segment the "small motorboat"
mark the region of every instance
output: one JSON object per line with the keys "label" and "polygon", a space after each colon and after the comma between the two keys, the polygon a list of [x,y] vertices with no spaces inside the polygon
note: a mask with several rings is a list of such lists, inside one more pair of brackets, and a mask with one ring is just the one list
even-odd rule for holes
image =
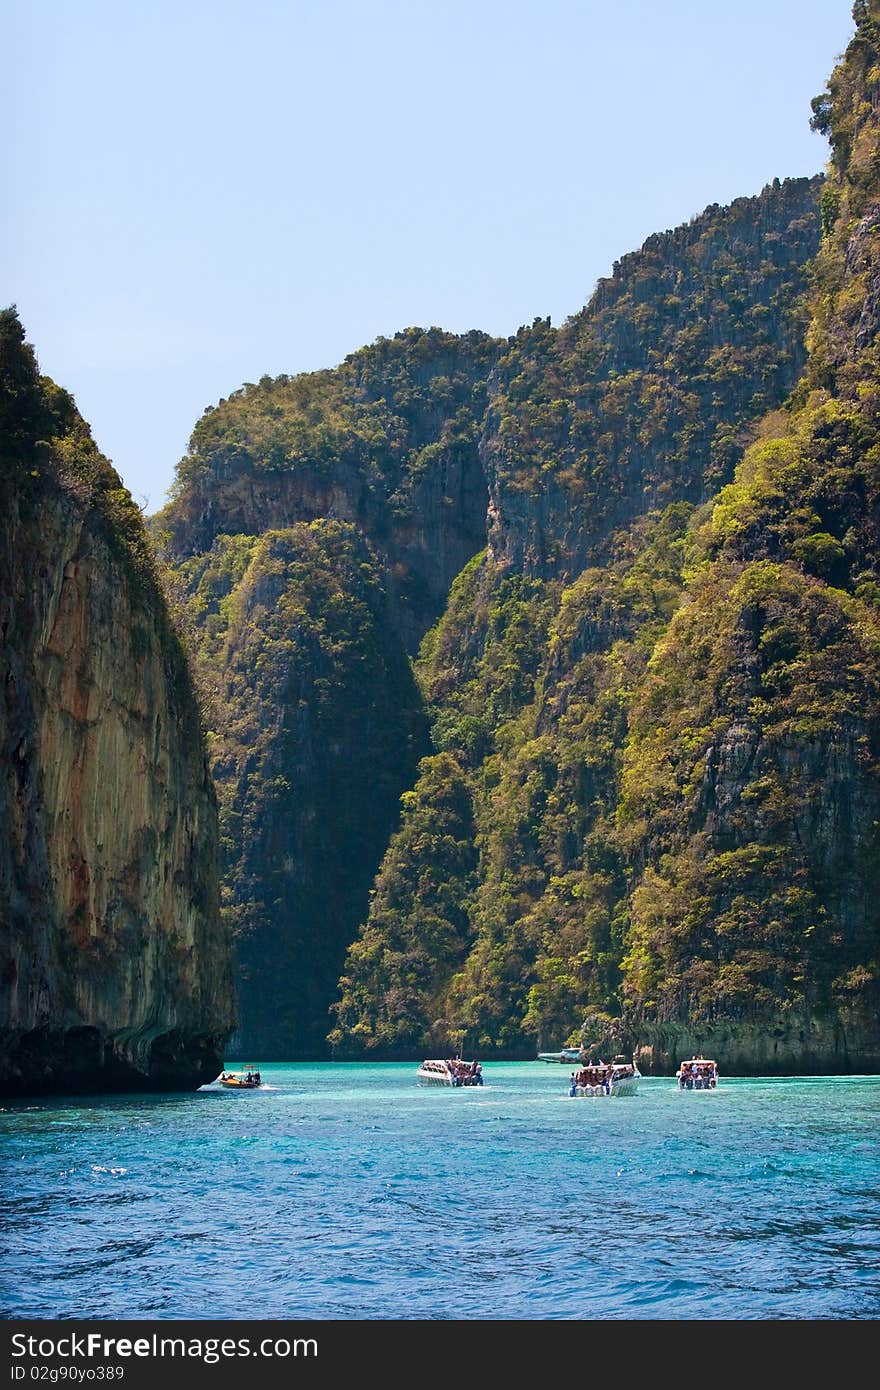
{"label": "small motorboat", "polygon": [[680,1090],[712,1090],[716,1088],[718,1080],[718,1065],[714,1059],[707,1059],[701,1056],[697,1056],[680,1063],[676,1076]]}
{"label": "small motorboat", "polygon": [[546,1063],[579,1064],[582,1057],[582,1053],[580,1047],[567,1047],[557,1052],[539,1052],[536,1059]]}
{"label": "small motorboat", "polygon": [[467,1062],[457,1058],[447,1060],[433,1059],[423,1061],[417,1072],[417,1079],[420,1085],[436,1085],[454,1087],[483,1086],[482,1068],[479,1062]]}
{"label": "small motorboat", "polygon": [[248,1065],[241,1073],[223,1071],[218,1079],[221,1086],[233,1089],[252,1089],[259,1088],[262,1084],[260,1072],[253,1065]]}
{"label": "small motorboat", "polygon": [[577,1072],[573,1072],[567,1094],[572,1098],[578,1098],[608,1096],[631,1096],[636,1094],[641,1075],[634,1062],[629,1062],[623,1057],[615,1057],[610,1064],[603,1061],[589,1063]]}

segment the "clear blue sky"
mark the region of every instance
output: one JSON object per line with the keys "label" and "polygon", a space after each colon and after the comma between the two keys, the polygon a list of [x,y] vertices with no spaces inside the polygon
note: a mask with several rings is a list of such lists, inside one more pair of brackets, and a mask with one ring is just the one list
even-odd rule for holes
{"label": "clear blue sky", "polygon": [[852,33],[850,0],[465,0],[0,0],[4,57],[2,162],[7,215],[0,231],[0,302],[17,304],[44,371],[73,392],[98,441],[139,501],[157,509],[201,410],[248,379],[329,366],[365,342],[412,324],[507,334],[541,314],[559,322],[578,309],[614,261],[653,233],[684,222],[708,204],[755,192],[775,176],[814,174],[827,162],[827,142],[809,130],[810,105]]}

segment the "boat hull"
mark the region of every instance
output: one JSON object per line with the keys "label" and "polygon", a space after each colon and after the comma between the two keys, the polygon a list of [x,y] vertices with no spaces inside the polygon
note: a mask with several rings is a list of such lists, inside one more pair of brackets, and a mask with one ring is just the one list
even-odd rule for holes
{"label": "boat hull", "polygon": [[417,1075],[417,1079],[420,1085],[447,1087],[452,1087],[452,1080],[450,1076],[444,1077],[436,1073],[426,1072],[419,1068]]}
{"label": "boat hull", "polygon": [[716,1060],[697,1057],[682,1062],[676,1073],[676,1079],[680,1090],[687,1091],[707,1091],[716,1089],[718,1078],[718,1066]]}
{"label": "boat hull", "polygon": [[481,1067],[475,1072],[470,1070],[470,1064],[465,1064],[459,1071],[454,1071],[453,1067],[458,1065],[432,1059],[422,1063],[417,1072],[417,1079],[420,1085],[432,1085],[456,1088],[481,1086],[483,1084]]}
{"label": "boat hull", "polygon": [[612,1083],[610,1090],[606,1090],[603,1086],[595,1086],[577,1087],[574,1096],[569,1098],[591,1098],[623,1096],[631,1096],[636,1094],[638,1089],[638,1079],[629,1079],[625,1082]]}
{"label": "boat hull", "polygon": [[636,1095],[640,1077],[631,1077],[612,1084],[611,1092],[612,1096],[623,1096]]}
{"label": "boat hull", "polygon": [[594,1084],[575,1085],[569,1089],[569,1098],[625,1097],[637,1094],[641,1074],[636,1070],[627,1070],[627,1074],[614,1076],[599,1081]]}

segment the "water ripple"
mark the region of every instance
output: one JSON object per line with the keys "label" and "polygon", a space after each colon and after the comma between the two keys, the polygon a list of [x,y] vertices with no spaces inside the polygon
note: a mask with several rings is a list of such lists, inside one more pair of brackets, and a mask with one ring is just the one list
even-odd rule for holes
{"label": "water ripple", "polygon": [[483,1093],[422,1091],[410,1065],[266,1066],[272,1089],[246,1097],[208,1090],[195,1095],[48,1101],[4,1108],[0,1138],[7,1196],[0,1315],[6,1318],[235,1318],[245,1304],[265,1318],[486,1318],[654,1319],[678,1317],[683,1301],[707,1319],[876,1318],[880,1312],[876,1273],[880,1248],[879,1078],[727,1079],[714,1095],[682,1097],[670,1081],[645,1080],[636,1098],[565,1105],[560,1080],[541,1064],[487,1064]]}

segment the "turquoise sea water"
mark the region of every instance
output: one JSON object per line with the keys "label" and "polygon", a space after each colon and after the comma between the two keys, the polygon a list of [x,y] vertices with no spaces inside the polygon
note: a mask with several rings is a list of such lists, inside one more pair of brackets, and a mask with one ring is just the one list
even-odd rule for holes
{"label": "turquoise sea water", "polygon": [[835,1319],[880,1317],[880,1077],[727,1079],[714,1092],[679,1093],[672,1079],[644,1079],[635,1098],[567,1099],[568,1068],[537,1063],[485,1064],[481,1090],[424,1089],[415,1083],[415,1064],[263,1065],[264,1090],[242,1094],[211,1088],[187,1095],[31,1101],[7,1105],[0,1118],[5,1213],[0,1275],[0,1312],[6,1318],[482,1318],[555,1319],[701,1316],[712,1319]]}

